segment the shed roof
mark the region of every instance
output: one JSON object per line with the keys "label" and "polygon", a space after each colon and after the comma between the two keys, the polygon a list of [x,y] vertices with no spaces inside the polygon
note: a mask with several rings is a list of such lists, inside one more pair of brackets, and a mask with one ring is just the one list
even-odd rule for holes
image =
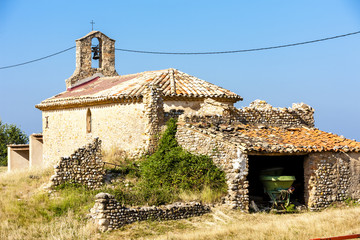
{"label": "shed roof", "polygon": [[82,84],[54,96],[41,102],[36,107],[42,110],[48,107],[60,107],[68,105],[77,105],[86,102],[88,103],[125,98],[141,98],[145,87],[149,84],[157,85],[162,91],[165,97],[178,97],[201,98],[207,97],[216,98],[222,98],[234,102],[242,100],[242,97],[228,90],[200,79],[175,69],[170,68],[164,70],[152,71],[113,77],[96,77]]}
{"label": "shed roof", "polygon": [[316,128],[299,127],[297,128],[285,128],[272,126],[256,125],[235,124],[231,125],[222,125],[219,127],[211,127],[206,129],[202,123],[197,123],[192,127],[208,135],[222,138],[223,140],[237,145],[249,153],[295,153],[330,152],[360,152],[360,142],[354,141],[335,134],[322,131]]}

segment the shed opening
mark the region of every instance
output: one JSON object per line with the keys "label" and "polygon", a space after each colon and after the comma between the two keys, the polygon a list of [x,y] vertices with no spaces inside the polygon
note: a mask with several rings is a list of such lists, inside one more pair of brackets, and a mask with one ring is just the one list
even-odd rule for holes
{"label": "shed opening", "polygon": [[305,203],[304,192],[304,163],[305,155],[277,155],[273,156],[265,155],[249,155],[249,170],[247,178],[249,183],[249,202],[254,201],[257,206],[261,208],[271,207],[270,198],[268,194],[264,190],[264,186],[260,179],[260,175],[264,175],[264,171],[266,175],[268,175],[267,170],[275,170],[275,175],[288,176],[295,176],[296,180],[294,181],[292,185],[295,189],[293,193],[290,196],[291,203],[298,205],[302,205]]}

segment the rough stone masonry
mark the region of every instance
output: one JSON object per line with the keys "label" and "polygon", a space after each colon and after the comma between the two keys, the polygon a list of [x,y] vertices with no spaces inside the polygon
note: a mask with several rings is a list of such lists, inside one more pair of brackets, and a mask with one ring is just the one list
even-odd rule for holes
{"label": "rough stone masonry", "polygon": [[[251,183],[248,179],[250,157],[254,155],[271,156],[295,156],[299,155],[303,157],[304,179],[304,201],[310,210],[320,210],[327,207],[337,201],[342,201],[348,198],[355,199],[360,199],[359,177],[360,173],[360,144],[356,142],[334,134],[325,132],[314,128],[313,109],[305,104],[294,104],[292,108],[277,109],[263,101],[258,100],[252,103],[249,108],[239,109],[210,100],[204,102],[199,114],[186,114],[179,117],[178,127],[176,137],[179,144],[185,149],[195,154],[203,154],[211,156],[216,165],[225,171],[228,188],[228,194],[224,202],[232,207],[247,211],[249,207],[249,187]],[[261,166],[251,165],[260,168]]]}
{"label": "rough stone masonry", "polygon": [[95,205],[90,211],[90,216],[98,226],[100,231],[106,231],[116,229],[128,224],[138,221],[151,220],[171,220],[182,219],[201,215],[210,212],[210,207],[206,205],[203,205],[197,202],[183,203],[173,203],[173,204],[155,207],[155,206],[150,207],[128,208],[116,201],[113,195],[106,193],[100,193],[96,195]]}
{"label": "rough stone masonry", "polygon": [[55,174],[51,178],[52,186],[57,186],[66,183],[77,183],[86,186],[91,189],[96,189],[103,185],[105,173],[104,164],[101,157],[101,140],[95,138],[93,142],[77,150],[69,157],[62,157],[55,167]]}

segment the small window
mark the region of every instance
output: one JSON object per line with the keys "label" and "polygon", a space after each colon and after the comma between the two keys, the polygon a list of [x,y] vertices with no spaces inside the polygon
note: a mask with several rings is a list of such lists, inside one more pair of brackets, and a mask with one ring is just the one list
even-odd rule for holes
{"label": "small window", "polygon": [[46,129],[49,128],[49,118],[48,120],[49,116],[45,116],[45,127]]}
{"label": "small window", "polygon": [[87,110],[86,119],[86,129],[87,133],[91,133],[91,121],[92,121],[91,117],[91,113],[90,109]]}

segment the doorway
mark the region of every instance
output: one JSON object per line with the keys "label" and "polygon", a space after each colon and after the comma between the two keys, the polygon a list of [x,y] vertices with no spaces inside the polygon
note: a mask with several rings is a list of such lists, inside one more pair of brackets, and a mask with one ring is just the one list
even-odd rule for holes
{"label": "doorway", "polygon": [[305,204],[304,193],[304,163],[305,155],[248,155],[249,160],[248,162],[249,170],[247,178],[249,183],[249,198],[250,202],[254,201],[257,206],[261,206],[265,207],[271,205],[269,202],[270,200],[269,196],[264,192],[264,188],[262,183],[260,180],[260,175],[263,174],[264,170],[270,169],[274,169],[282,173],[276,173],[283,176],[295,176],[296,179],[292,185],[295,189],[290,198],[292,203],[296,205]]}

